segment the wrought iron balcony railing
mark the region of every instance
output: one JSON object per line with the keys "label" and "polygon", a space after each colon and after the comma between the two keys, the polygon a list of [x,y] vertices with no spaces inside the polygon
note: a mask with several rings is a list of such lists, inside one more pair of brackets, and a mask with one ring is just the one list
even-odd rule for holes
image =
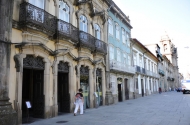
{"label": "wrought iron balcony railing", "polygon": [[20,7],[19,19],[19,23],[21,27],[28,27],[42,31],[48,34],[48,35],[52,35],[53,36],[56,30],[56,20],[55,16],[52,15],[47,12],[46,11],[31,4],[26,2],[25,2],[21,4]]}
{"label": "wrought iron balcony railing", "polygon": [[110,70],[113,70],[117,72],[122,72],[126,73],[135,74],[136,68],[136,67],[125,64],[122,63],[114,60],[110,60]]}
{"label": "wrought iron balcony railing", "polygon": [[145,69],[143,68],[141,68],[141,73],[145,74]]}
{"label": "wrought iron balcony railing", "polygon": [[79,46],[83,46],[86,47],[92,51],[96,50],[95,49],[95,37],[94,37],[91,35],[83,31],[79,31]]}
{"label": "wrought iron balcony railing", "polygon": [[95,42],[95,48],[96,46],[95,51],[102,53],[105,53],[106,55],[107,51],[107,47],[106,43],[100,40],[96,39]]}
{"label": "wrought iron balcony railing", "polygon": [[141,68],[138,66],[136,66],[136,72],[142,73],[141,72]]}
{"label": "wrought iron balcony railing", "polygon": [[75,43],[78,43],[79,38],[78,35],[79,37],[79,32],[78,28],[74,27],[73,25],[62,20],[58,19],[57,22],[57,30],[59,39],[62,38],[64,38],[69,39]]}

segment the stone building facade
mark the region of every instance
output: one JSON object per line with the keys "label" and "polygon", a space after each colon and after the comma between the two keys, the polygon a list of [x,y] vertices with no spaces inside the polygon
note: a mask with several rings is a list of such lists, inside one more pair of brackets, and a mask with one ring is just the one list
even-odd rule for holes
{"label": "stone building facade", "polygon": [[44,118],[48,118],[57,116],[59,112],[72,112],[74,107],[74,97],[80,87],[83,89],[84,100],[84,108],[93,108],[97,106],[105,105],[105,94],[108,87],[106,83],[106,72],[107,36],[107,21],[108,17],[107,10],[109,4],[103,0],[95,0],[91,1],[87,0],[18,0],[14,2],[13,24],[12,33],[12,43],[11,47],[10,68],[11,75],[10,76],[9,94],[11,99],[18,114],[18,122],[21,123],[22,118],[26,116],[26,101],[30,101],[32,107],[31,111],[33,115],[31,117]]}
{"label": "stone building facade", "polygon": [[110,91],[112,92],[113,98],[113,103],[115,103],[134,98],[133,96],[134,90],[134,86],[133,77],[135,73],[135,68],[136,67],[132,66],[131,59],[132,59],[131,48],[131,43],[130,39],[132,26],[130,25],[130,21],[128,17],[113,3],[108,12],[108,39],[109,49],[108,53],[109,57],[107,62],[109,62],[107,66],[109,69],[109,73]]}
{"label": "stone building facade", "polygon": [[157,56],[156,56],[140,42],[136,39],[134,38],[132,39],[133,43],[132,47],[133,49],[133,65],[136,66],[135,82],[135,95],[138,99],[138,97],[142,97],[146,95],[150,95],[150,94],[158,92],[159,82],[158,65],[159,60]]}

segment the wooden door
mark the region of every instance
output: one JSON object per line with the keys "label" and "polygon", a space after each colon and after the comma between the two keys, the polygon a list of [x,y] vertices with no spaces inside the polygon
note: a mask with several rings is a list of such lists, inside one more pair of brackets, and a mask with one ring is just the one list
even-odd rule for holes
{"label": "wooden door", "polygon": [[68,73],[64,73],[60,72],[58,74],[58,90],[57,88],[58,92],[58,99],[59,109],[57,109],[61,112],[65,112],[69,113],[70,111],[70,99],[69,88],[68,77]]}
{"label": "wooden door", "polygon": [[129,98],[129,94],[128,83],[128,79],[125,79],[125,99],[128,100]]}
{"label": "wooden door", "polygon": [[43,78],[44,80],[44,70],[33,70],[33,117],[40,118],[44,118],[44,114],[45,102],[44,89]]}

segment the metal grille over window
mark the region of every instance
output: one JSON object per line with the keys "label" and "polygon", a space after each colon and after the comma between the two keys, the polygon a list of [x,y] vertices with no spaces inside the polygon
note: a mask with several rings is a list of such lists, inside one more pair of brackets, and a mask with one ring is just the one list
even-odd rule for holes
{"label": "metal grille over window", "polygon": [[88,67],[81,66],[80,70],[80,74],[83,75],[84,75],[88,76],[89,74],[89,72]]}
{"label": "metal grille over window", "polygon": [[40,69],[44,69],[45,68],[43,60],[43,58],[39,57],[35,57],[32,55],[27,55],[26,58],[23,59],[23,65],[25,68]]}

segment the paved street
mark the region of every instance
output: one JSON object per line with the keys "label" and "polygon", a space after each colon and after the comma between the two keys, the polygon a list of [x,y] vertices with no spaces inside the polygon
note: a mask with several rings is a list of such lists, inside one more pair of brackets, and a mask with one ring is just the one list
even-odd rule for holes
{"label": "paved street", "polygon": [[[72,113],[59,116],[54,118],[48,119],[44,119],[37,121],[34,122],[30,125],[56,125],[60,124],[67,125],[190,125],[190,94],[187,94],[183,95],[182,92],[164,92],[166,93],[158,94],[153,94],[153,95],[140,98],[132,100],[128,100],[117,104],[115,105],[107,106],[103,106],[96,109],[90,109],[86,110],[84,115],[79,115],[75,116],[74,117]],[[65,123],[55,123],[57,122],[61,122],[62,121],[68,121]]]}

